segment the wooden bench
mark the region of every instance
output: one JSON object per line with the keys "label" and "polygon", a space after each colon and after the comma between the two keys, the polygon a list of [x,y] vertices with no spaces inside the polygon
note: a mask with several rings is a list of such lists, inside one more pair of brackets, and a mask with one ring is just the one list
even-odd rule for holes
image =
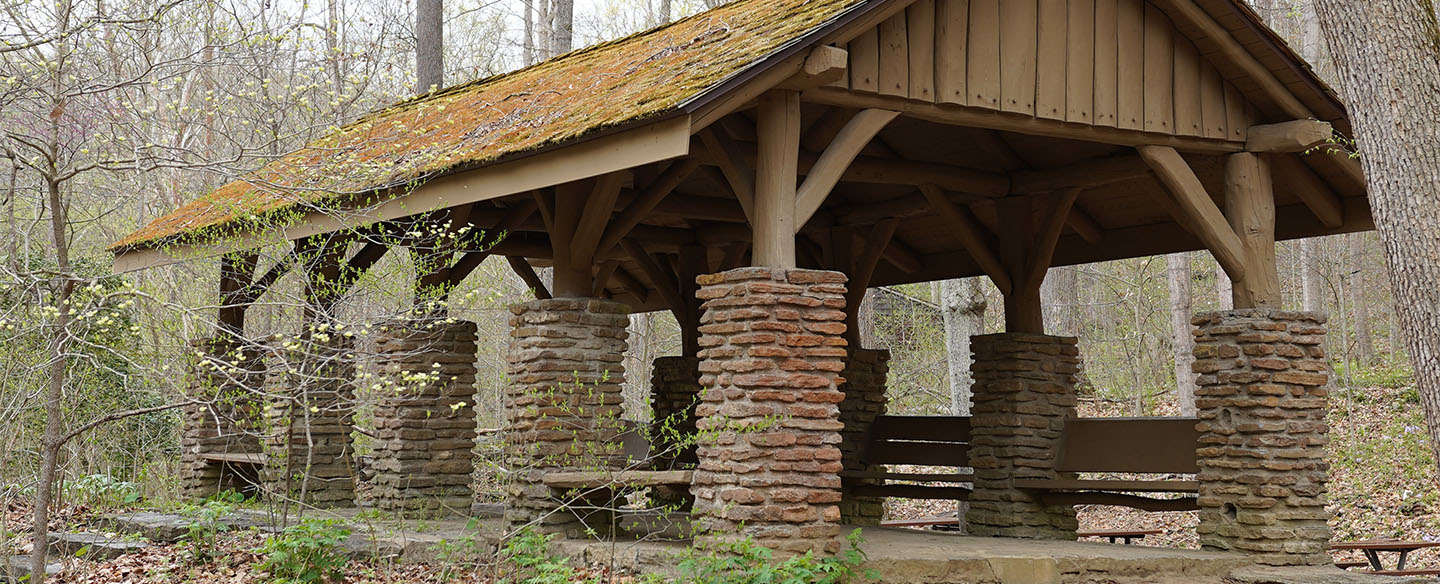
{"label": "wooden bench", "polygon": [[650,445],[640,430],[640,424],[630,420],[621,420],[625,427],[619,438],[628,461],[635,467],[622,470],[570,471],[551,472],[543,476],[542,481],[546,486],[556,489],[634,489],[650,487],[674,487],[689,486],[693,477],[693,470],[650,470],[638,467],[645,465],[650,456]]}
{"label": "wooden bench", "polygon": [[[1199,472],[1196,452],[1199,436],[1195,418],[1074,418],[1066,421],[1055,466],[1059,472],[1087,472],[1193,474]],[[1199,509],[1194,495],[1200,488],[1197,480],[1046,479],[1018,479],[1013,482],[1017,488],[1035,491],[1042,502],[1057,505],[1105,505],[1124,506],[1149,511],[1186,511]],[[1176,493],[1186,495],[1178,498],[1155,498],[1132,493]]]}
{"label": "wooden bench", "polygon": [[1077,538],[1085,538],[1089,537],[1100,538],[1107,538],[1110,543],[1115,543],[1119,540],[1123,540],[1123,544],[1131,544],[1133,540],[1142,539],[1149,535],[1157,535],[1162,533],[1162,530],[1154,529],[1138,529],[1134,530],[1112,529],[1110,530],[1081,530],[1076,533]]}
{"label": "wooden bench", "polygon": [[[960,468],[968,467],[968,457],[970,433],[970,418],[953,416],[879,416],[873,423],[865,442],[860,448],[859,458],[865,466],[900,464]],[[845,489],[854,495],[863,496],[927,499],[968,500],[971,489],[962,485],[974,481],[972,473],[908,473],[883,471],[842,471],[840,475]],[[947,483],[943,485],[921,485],[914,482]],[[908,481],[908,483],[893,483],[889,481]]]}

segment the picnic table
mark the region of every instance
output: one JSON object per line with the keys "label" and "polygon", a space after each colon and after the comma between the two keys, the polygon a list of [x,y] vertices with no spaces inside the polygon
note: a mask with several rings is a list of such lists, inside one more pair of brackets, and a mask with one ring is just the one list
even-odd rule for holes
{"label": "picnic table", "polygon": [[1077,537],[1083,538],[1088,537],[1101,537],[1108,538],[1110,543],[1116,543],[1117,539],[1123,539],[1125,544],[1131,544],[1133,539],[1142,539],[1148,535],[1159,535],[1163,530],[1153,529],[1138,529],[1134,530],[1112,529],[1110,530],[1101,530],[1077,531]]}
{"label": "picnic table", "polygon": [[[1422,541],[1409,541],[1390,539],[1373,539],[1351,542],[1333,542],[1329,549],[1336,550],[1357,550],[1363,553],[1374,571],[1382,572],[1404,571],[1407,557],[1410,552],[1423,548],[1440,547],[1440,542]],[[1380,560],[1380,552],[1398,553],[1398,560],[1395,568],[1391,569],[1385,568]]]}

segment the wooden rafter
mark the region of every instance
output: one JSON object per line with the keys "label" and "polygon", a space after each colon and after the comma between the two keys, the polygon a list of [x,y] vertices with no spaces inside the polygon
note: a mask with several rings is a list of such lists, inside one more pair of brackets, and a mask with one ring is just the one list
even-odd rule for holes
{"label": "wooden rafter", "polygon": [[1325,143],[1334,137],[1334,130],[1330,123],[1317,120],[1304,119],[1281,123],[1250,126],[1247,131],[1247,139],[1246,150],[1252,152],[1287,153],[1302,152]]}
{"label": "wooden rafter", "polygon": [[987,231],[968,209],[956,205],[949,200],[944,191],[934,185],[920,185],[920,190],[924,195],[932,210],[942,215],[952,225],[954,234],[1003,294],[1008,294],[1012,287],[1011,277],[1004,267],[995,251],[996,246],[988,240]]}
{"label": "wooden rafter", "polygon": [[1072,211],[1074,203],[1079,193],[1079,189],[1070,189],[1052,197],[1043,217],[1043,221],[1036,233],[1026,259],[1024,286],[1039,288],[1051,263],[1056,245]]}
{"label": "wooden rafter", "polygon": [[589,264],[595,257],[597,248],[608,226],[621,189],[626,179],[625,172],[614,172],[597,178],[583,208],[570,243],[572,261]]}
{"label": "wooden rafter", "polygon": [[643,189],[608,226],[596,249],[602,253],[613,248],[637,225],[654,210],[657,205],[687,178],[700,165],[697,158],[691,157],[675,162]]}
{"label": "wooden rafter", "polygon": [[446,284],[448,288],[456,287],[488,258],[492,253],[494,246],[518,228],[536,212],[538,205],[534,200],[524,200],[510,208],[505,218],[482,234],[482,238],[477,242],[476,249],[467,252],[447,270]]}
{"label": "wooden rafter", "polygon": [[684,302],[680,296],[678,282],[672,273],[666,269],[661,267],[648,252],[636,242],[627,239],[621,241],[621,246],[645,274],[665,301],[667,305],[677,318],[683,318]]}
{"label": "wooden rafter", "polygon": [[1333,229],[1341,227],[1344,223],[1344,213],[1342,200],[1329,185],[1322,180],[1305,164],[1292,156],[1280,155],[1269,158],[1270,162],[1292,187],[1290,191],[1308,208],[1325,227]]}
{"label": "wooden rafter", "polygon": [[699,134],[705,146],[710,160],[719,167],[731,190],[741,205],[747,218],[754,220],[755,175],[739,145],[732,140],[717,128],[711,128]]}
{"label": "wooden rafter", "polygon": [[801,185],[797,190],[795,206],[795,232],[799,230],[819,208],[862,149],[887,125],[899,114],[895,111],[868,109],[860,112],[842,127],[810,169]]}
{"label": "wooden rafter", "polygon": [[1246,271],[1243,244],[1190,167],[1175,149],[1164,146],[1144,146],[1137,149],[1142,158],[1150,167],[1170,194],[1179,213],[1175,218],[1201,239],[1233,281],[1244,281]]}
{"label": "wooden rafter", "polygon": [[549,299],[553,297],[551,293],[546,287],[543,281],[524,257],[514,256],[506,256],[507,262],[515,273],[529,286],[536,296],[537,299]]}

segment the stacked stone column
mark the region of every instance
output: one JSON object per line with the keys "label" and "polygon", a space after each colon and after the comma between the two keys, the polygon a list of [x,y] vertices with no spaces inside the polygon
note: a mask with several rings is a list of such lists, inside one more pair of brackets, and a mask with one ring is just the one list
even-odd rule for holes
{"label": "stacked stone column", "polygon": [[742,535],[753,536],[760,545],[788,553],[838,550],[841,454],[839,407],[845,395],[839,391],[846,354],[844,299],[846,276],[840,272],[756,267],[700,276],[698,296],[702,301],[700,367],[704,398],[696,412],[700,418],[699,463],[692,485],[702,544],[727,541]]}
{"label": "stacked stone column", "polygon": [[1327,550],[1331,535],[1324,506],[1328,471],[1324,449],[1329,437],[1326,423],[1328,370],[1322,346],[1326,331],[1323,317],[1315,314],[1265,309],[1244,309],[1199,315],[1192,321],[1198,328],[1195,347],[1200,444],[1198,449],[1200,522],[1197,530],[1203,548],[1249,552],[1261,563],[1277,565],[1318,565],[1331,563]]}
{"label": "stacked stone column", "polygon": [[267,407],[266,418],[264,483],[270,496],[322,507],[350,507],[355,505],[352,438],[355,397],[355,360],[353,338],[325,326],[296,337],[279,337],[275,339],[278,361],[271,370],[270,393],[274,398]]}
{"label": "stacked stone column", "polygon": [[245,347],[225,339],[205,339],[194,342],[195,357],[187,396],[199,402],[185,405],[181,442],[181,492],[188,498],[202,499],[226,490],[249,490],[258,477],[235,465],[206,460],[205,454],[259,454],[261,450],[259,434],[261,407],[260,393],[264,387],[265,369],[262,352],[257,347]]}
{"label": "stacked stone column", "polygon": [[[588,502],[572,500],[576,494],[550,489],[543,484],[543,477],[550,472],[616,469],[623,467],[625,460],[620,438],[624,372],[623,361],[627,338],[628,306],[608,300],[579,298],[538,300],[512,306],[512,338],[507,359],[510,382],[506,397],[506,463],[509,470],[507,521],[513,529],[527,526],[540,532],[580,538],[589,528],[603,533],[610,522],[605,511],[572,511],[561,507],[584,508]],[[600,507],[611,504],[608,500],[599,500]]]}
{"label": "stacked stone column", "polygon": [[[862,464],[863,450],[872,425],[877,417],[885,414],[887,405],[886,384],[890,351],[851,347],[842,376],[845,383],[839,387],[845,396],[839,407],[839,418],[843,425],[841,448],[843,466],[846,471],[865,471],[882,470],[878,466]],[[850,494],[847,487],[878,483],[870,479],[845,479],[847,490],[839,505],[843,524],[852,525],[879,525],[884,515],[884,499],[879,497],[861,497]]]}
{"label": "stacked stone column", "polygon": [[1014,487],[1015,479],[1054,479],[1074,478],[1073,473],[1057,473],[1054,468],[1065,420],[1076,415],[1075,383],[1080,364],[1075,338],[1023,333],[1002,333],[972,337],[973,375],[972,435],[969,456],[976,477],[967,515],[969,532],[974,535],[1046,539],[1073,539],[1078,526],[1073,506],[1044,506],[1031,493]]}
{"label": "stacked stone column", "polygon": [[380,374],[374,418],[375,427],[373,496],[377,508],[410,516],[430,517],[468,513],[472,498],[471,479],[476,432],[475,403],[476,323],[439,318],[391,322],[381,326],[377,341],[377,363]]}

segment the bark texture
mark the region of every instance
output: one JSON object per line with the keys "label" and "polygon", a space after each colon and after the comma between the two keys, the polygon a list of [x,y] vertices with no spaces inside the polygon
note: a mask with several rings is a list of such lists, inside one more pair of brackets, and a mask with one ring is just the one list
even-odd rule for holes
{"label": "bark texture", "polygon": [[1440,231],[1433,227],[1440,222],[1440,125],[1433,121],[1440,117],[1440,29],[1427,0],[1316,0],[1316,9],[1348,105],[1365,174],[1373,217],[1385,251],[1390,279],[1431,438],[1432,449],[1440,454],[1440,334],[1440,286]]}
{"label": "bark texture", "polygon": [[416,57],[417,93],[425,93],[444,86],[443,71],[443,0],[416,0]]}
{"label": "bark texture", "polygon": [[971,387],[973,383],[971,372],[972,357],[970,345],[972,336],[983,334],[984,315],[987,305],[985,295],[979,278],[945,280],[941,282],[940,291],[943,321],[952,400],[952,415],[969,417],[972,399]]}
{"label": "bark texture", "polygon": [[1185,253],[1167,254],[1167,277],[1169,285],[1169,307],[1173,339],[1172,346],[1178,400],[1182,416],[1195,416],[1197,412],[1195,399],[1196,379],[1192,370],[1194,341],[1191,324],[1193,295],[1191,281],[1192,273],[1189,255]]}

